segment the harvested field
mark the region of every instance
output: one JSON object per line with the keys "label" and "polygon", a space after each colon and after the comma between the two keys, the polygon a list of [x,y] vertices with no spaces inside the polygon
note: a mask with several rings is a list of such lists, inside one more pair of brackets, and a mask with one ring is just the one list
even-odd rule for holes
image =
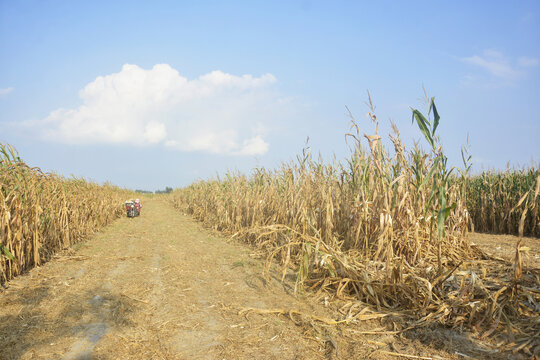
{"label": "harvested field", "polygon": [[327,293],[294,296],[294,281],[288,276],[281,282],[281,272],[272,268],[269,279],[261,276],[265,261],[253,256],[253,249],[234,243],[202,228],[198,223],[174,210],[163,200],[151,200],[144,203],[143,214],[138,218],[117,220],[84,243],[76,245],[73,250],[59,254],[46,264],[8,282],[8,289],[0,292],[0,338],[3,344],[3,359],[290,359],[463,359],[462,354],[479,359],[526,358],[519,354],[499,353],[466,332],[462,333],[434,325],[405,332],[399,332],[408,319],[398,313],[380,312],[366,305],[340,300],[329,302]]}
{"label": "harvested field", "polygon": [[[480,233],[470,233],[469,238],[471,242],[479,247],[487,253],[495,257],[503,259],[509,262],[513,262],[515,257],[516,246],[520,238],[516,236],[508,235],[500,235]],[[522,249],[522,257],[524,268],[540,268],[540,238],[523,237],[521,245]]]}

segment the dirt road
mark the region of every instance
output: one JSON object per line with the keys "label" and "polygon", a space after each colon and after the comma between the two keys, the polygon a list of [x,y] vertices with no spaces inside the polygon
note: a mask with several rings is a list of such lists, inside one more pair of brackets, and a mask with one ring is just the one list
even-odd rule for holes
{"label": "dirt road", "polygon": [[[0,359],[300,359],[355,358],[396,359],[398,353],[442,359],[460,359],[459,353],[472,349],[466,338],[437,332],[435,336],[425,333],[413,338],[385,334],[379,319],[360,323],[346,334],[318,320],[336,318],[340,315],[320,297],[293,297],[293,283],[282,283],[274,278],[266,279],[261,276],[263,262],[250,256],[250,249],[211,234],[188,217],[180,214],[162,200],[145,202],[142,216],[134,219],[122,218],[71,251],[57,256],[46,264],[10,281],[8,289],[0,292]],[[373,334],[349,336],[364,330],[376,330]],[[369,314],[368,309],[355,309]],[[289,314],[293,308],[299,312]]]}

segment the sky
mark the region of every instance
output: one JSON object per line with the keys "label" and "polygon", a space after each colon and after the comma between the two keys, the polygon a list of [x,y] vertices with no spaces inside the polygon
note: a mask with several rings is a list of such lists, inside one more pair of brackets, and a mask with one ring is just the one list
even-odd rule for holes
{"label": "sky", "polygon": [[366,116],[369,90],[380,124],[379,134],[387,139],[391,120],[396,124],[407,147],[422,141],[421,134],[411,120],[411,107],[426,111],[424,89],[435,99],[441,119],[438,131],[451,165],[461,165],[461,148],[469,139],[474,171],[536,165],[540,157],[540,1],[528,1],[140,1],[0,0],[0,142],[12,144],[26,163],[49,172],[101,182],[108,181],[125,188],[151,190],[182,186],[231,171],[248,173],[255,167],[275,168],[296,158],[306,145],[325,159],[344,159],[350,151],[343,138],[350,128],[349,108],[364,134],[374,134],[374,127]]}

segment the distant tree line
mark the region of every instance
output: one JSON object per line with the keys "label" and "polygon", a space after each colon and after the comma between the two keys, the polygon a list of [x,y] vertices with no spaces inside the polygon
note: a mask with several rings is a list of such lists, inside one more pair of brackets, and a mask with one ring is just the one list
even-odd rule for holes
{"label": "distant tree line", "polygon": [[173,190],[173,188],[167,186],[165,189],[166,190],[156,190],[155,193],[158,194],[167,194],[172,192]]}
{"label": "distant tree line", "polygon": [[136,189],[135,192],[145,194],[154,194],[152,193],[159,194],[167,194],[172,192],[173,190],[173,188],[167,186],[164,190],[157,190],[154,192],[146,190]]}

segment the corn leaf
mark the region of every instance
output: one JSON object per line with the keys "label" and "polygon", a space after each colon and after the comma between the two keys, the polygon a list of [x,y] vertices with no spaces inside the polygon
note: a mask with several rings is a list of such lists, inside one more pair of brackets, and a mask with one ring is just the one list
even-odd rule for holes
{"label": "corn leaf", "polygon": [[444,225],[446,220],[449,216],[451,210],[455,209],[457,205],[458,204],[454,203],[450,206],[446,207],[438,212],[437,218],[438,234],[440,240],[444,237]]}
{"label": "corn leaf", "polygon": [[1,249],[5,256],[9,258],[10,260],[14,261],[18,261],[8,249],[6,246],[0,244]]}
{"label": "corn leaf", "polygon": [[413,112],[412,121],[416,120],[419,127],[421,131],[430,145],[434,148],[435,148],[434,143],[432,136],[428,127],[428,125],[430,125],[428,120],[424,117],[422,113],[415,109],[412,109]]}
{"label": "corn leaf", "polygon": [[433,111],[434,120],[433,123],[432,135],[434,136],[437,128],[439,124],[440,117],[437,110],[434,100],[434,97],[431,98],[431,99],[429,112]]}

